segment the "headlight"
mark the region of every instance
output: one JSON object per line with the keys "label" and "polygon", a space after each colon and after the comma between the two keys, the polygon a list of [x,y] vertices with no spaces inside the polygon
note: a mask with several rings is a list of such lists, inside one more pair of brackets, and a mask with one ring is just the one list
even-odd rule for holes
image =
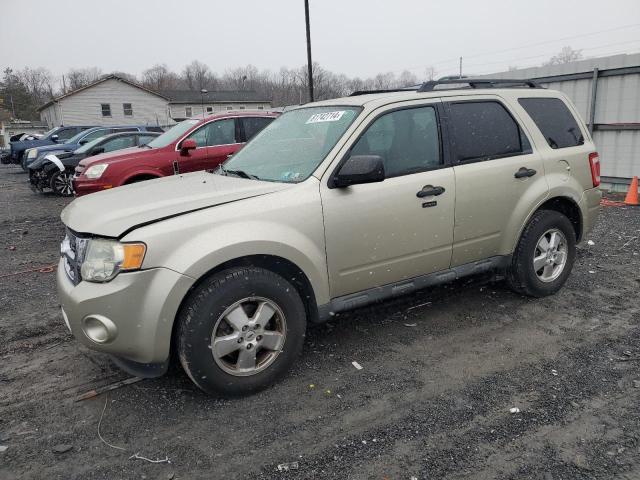
{"label": "headlight", "polygon": [[94,282],[108,282],[122,271],[129,271],[141,268],[146,250],[145,244],[141,243],[121,243],[115,240],[97,239],[91,239],[88,243],[81,269],[81,276],[83,280]]}
{"label": "headlight", "polygon": [[94,179],[100,178],[109,165],[107,164],[98,164],[90,167],[84,173],[87,178]]}
{"label": "headlight", "polygon": [[37,149],[29,149],[28,151],[27,158],[31,159],[37,157],[38,151]]}

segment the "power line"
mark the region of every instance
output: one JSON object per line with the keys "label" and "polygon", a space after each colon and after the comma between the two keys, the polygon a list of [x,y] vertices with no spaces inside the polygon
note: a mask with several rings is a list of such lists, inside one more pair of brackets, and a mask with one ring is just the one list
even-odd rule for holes
{"label": "power line", "polygon": [[[603,30],[595,31],[577,35],[569,36],[547,41],[523,45],[506,49],[482,53],[483,54],[468,55],[464,55],[464,59],[493,55],[501,53],[544,45],[580,38],[602,34],[632,28],[639,27],[640,23],[636,23]],[[414,67],[409,67],[393,71],[394,74],[406,70],[410,71],[427,68],[427,67],[456,62],[460,59],[457,57],[452,58]]]}

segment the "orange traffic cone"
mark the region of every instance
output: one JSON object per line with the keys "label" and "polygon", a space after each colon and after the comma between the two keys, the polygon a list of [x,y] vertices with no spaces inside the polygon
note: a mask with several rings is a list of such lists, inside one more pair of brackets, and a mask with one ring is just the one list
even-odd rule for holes
{"label": "orange traffic cone", "polygon": [[630,185],[629,189],[625,198],[624,203],[627,205],[637,206],[640,205],[638,197],[638,177],[634,176]]}

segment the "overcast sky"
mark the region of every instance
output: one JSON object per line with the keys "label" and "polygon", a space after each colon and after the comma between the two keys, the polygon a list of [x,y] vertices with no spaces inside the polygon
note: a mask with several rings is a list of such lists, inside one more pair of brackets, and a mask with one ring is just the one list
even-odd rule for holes
{"label": "overcast sky", "polygon": [[[524,67],[540,64],[566,45],[583,50],[584,57],[640,51],[640,0],[540,0],[534,1],[504,0],[310,0],[313,59],[336,73],[365,77],[381,72],[409,70],[422,77],[426,66],[433,65],[438,76],[457,73],[458,56],[463,56],[464,74],[480,74],[503,70],[510,66]],[[177,72],[194,59],[205,62],[218,74],[237,66],[252,64],[260,68],[298,67],[306,63],[303,0],[6,0],[0,0],[0,68],[47,67],[57,76],[71,68],[98,67],[105,73],[117,70],[137,74],[156,63],[165,63]]]}

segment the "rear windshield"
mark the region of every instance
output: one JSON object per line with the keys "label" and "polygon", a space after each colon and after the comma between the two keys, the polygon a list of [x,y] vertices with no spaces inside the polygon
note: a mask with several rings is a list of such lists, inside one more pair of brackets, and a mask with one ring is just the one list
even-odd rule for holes
{"label": "rear windshield", "polygon": [[570,147],[584,144],[584,138],[581,130],[575,118],[561,99],[555,98],[520,98],[519,103],[527,112],[544,136],[550,147],[554,149]]}

